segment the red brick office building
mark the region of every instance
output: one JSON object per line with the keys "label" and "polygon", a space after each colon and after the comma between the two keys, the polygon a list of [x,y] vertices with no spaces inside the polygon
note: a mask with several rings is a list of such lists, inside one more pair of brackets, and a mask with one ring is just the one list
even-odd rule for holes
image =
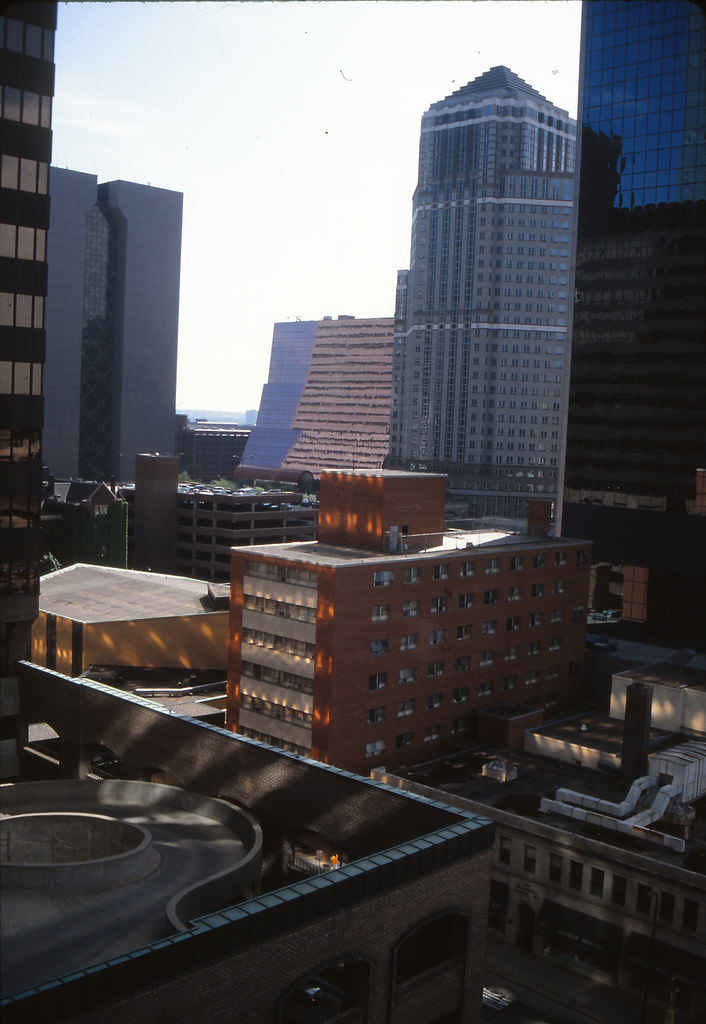
{"label": "red brick office building", "polygon": [[584,542],[551,537],[540,527],[525,535],[444,529],[445,476],[364,470],[323,472],[318,541],[244,548],[233,551],[227,724],[236,732],[351,770],[365,772],[375,765],[409,765],[475,741],[479,712],[507,704],[552,714],[570,707],[580,700],[591,545]]}

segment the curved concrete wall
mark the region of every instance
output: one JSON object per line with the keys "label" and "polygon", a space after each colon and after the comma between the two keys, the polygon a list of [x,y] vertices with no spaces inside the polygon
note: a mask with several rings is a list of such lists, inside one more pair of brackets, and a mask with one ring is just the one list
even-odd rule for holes
{"label": "curved concrete wall", "polygon": [[175,895],[169,903],[166,911],[169,922],[178,930],[185,930],[191,918],[208,913],[240,898],[249,887],[258,888],[262,854],[262,832],[259,825],[248,813],[217,798],[205,796],[163,784],[130,780],[55,780],[47,782],[21,783],[4,788],[0,794],[3,812],[9,814],[36,807],[68,807],[99,811],[101,806],[124,807],[127,814],[131,808],[168,807],[195,813],[223,824],[241,840],[245,851],[231,869],[198,881]]}
{"label": "curved concrete wall", "polygon": [[12,864],[49,864],[72,863],[102,859],[134,850],[143,840],[145,833],[141,827],[103,815],[68,812],[42,812],[10,816],[0,820],[0,861]]}
{"label": "curved concrete wall", "polygon": [[39,887],[65,891],[88,887],[99,889],[130,882],[154,867],[155,858],[150,834],[140,826],[100,815],[51,812],[12,816],[0,822],[0,867],[3,885],[9,889]]}

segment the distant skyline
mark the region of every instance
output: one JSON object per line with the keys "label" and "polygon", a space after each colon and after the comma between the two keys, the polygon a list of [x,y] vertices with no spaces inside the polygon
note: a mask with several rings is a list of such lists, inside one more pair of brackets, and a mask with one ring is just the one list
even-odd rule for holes
{"label": "distant skyline", "polygon": [[581,3],[576,0],[467,0],[308,2],[284,3],[61,3],[58,14],[53,163],[98,175],[100,181],[123,179],[184,192],[177,407],[242,411],[257,407],[267,374],[273,322],[345,314],[368,317],[393,315],[397,268],[408,267],[413,189],[416,183],[420,120],[427,107],[493,66],[503,63],[554,103],[576,116]]}

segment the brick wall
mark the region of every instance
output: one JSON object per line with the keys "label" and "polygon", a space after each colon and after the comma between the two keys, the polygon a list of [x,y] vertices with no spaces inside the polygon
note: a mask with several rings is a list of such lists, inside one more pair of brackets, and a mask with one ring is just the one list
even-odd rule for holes
{"label": "brick wall", "polygon": [[[576,542],[546,540],[419,555],[392,555],[386,561],[355,559],[332,566],[316,565],[315,556],[305,565],[319,576],[311,756],[363,774],[379,764],[395,767],[412,764],[476,741],[477,711],[512,702],[551,714],[562,713],[579,703],[583,695],[583,666],[589,579],[590,546]],[[237,707],[240,581],[245,557],[234,552],[230,682],[232,707],[228,723],[237,726]],[[416,670],[415,682],[401,683],[401,672]],[[420,570],[421,580],[407,583],[408,570]],[[371,690],[371,677],[381,675],[383,685]],[[262,715],[262,732],[267,733],[267,717]]]}
{"label": "brick wall", "polygon": [[383,552],[389,550],[389,531],[391,526],[404,527],[412,547],[425,546],[426,541],[413,541],[413,537],[434,538],[444,533],[445,476],[407,474],[334,472],[322,472],[320,488],[320,510],[318,538],[320,542]]}
{"label": "brick wall", "polygon": [[[434,565],[428,560],[404,558],[390,562],[394,576],[388,586],[374,587],[372,566],[340,567],[335,576],[334,617],[318,626],[317,639],[321,665],[317,669],[315,696],[320,722],[314,756],[356,771],[368,771],[372,765],[406,766],[475,740],[477,711],[509,702],[527,704],[551,714],[567,710],[581,700],[585,621],[572,621],[586,613],[589,567],[575,565],[579,547],[541,546],[547,565],[533,568],[534,547],[518,552],[454,553],[438,557],[438,564],[449,566],[447,579],[433,580]],[[423,571],[421,583],[404,583],[406,568],[417,566]],[[370,676],[385,672],[385,688],[370,690]],[[416,682],[400,684],[401,669],[416,668]],[[366,745],[378,739],[385,743],[384,750],[366,757]],[[389,619],[373,622],[373,609],[389,605]],[[500,571],[488,575],[485,571],[490,557],[499,558]],[[416,634],[416,648],[402,651],[403,637]],[[473,561],[474,576],[460,577],[461,564]],[[404,615],[408,601],[419,601],[419,615]],[[414,700],[414,713],[400,715],[402,701]],[[459,609],[459,598],[471,593],[474,606]],[[436,598],[446,599],[446,612],[431,611]],[[380,640],[389,642],[388,653],[371,654]],[[437,630],[444,630],[446,639],[436,645],[429,643]],[[430,677],[430,665],[443,662],[442,675]],[[410,746],[399,746],[398,736],[412,732]],[[522,587],[520,600],[508,600],[512,587]],[[457,639],[459,628],[470,625],[470,637]],[[522,569],[510,569],[513,557],[522,558]],[[567,557],[567,565],[554,565],[557,553]],[[518,629],[508,630],[509,619],[519,619]],[[551,622],[556,609],[562,613],[563,622]],[[564,585],[562,594],[554,594],[555,583]],[[536,583],[544,590],[532,597]],[[485,635],[483,629],[494,628],[495,634]]]}
{"label": "brick wall", "polygon": [[[481,1019],[482,980],[485,964],[485,940],[491,854],[489,850],[470,864],[466,862],[356,904],[311,925],[288,929],[264,941],[230,945],[204,965],[189,957],[189,939],[170,950],[175,968],[181,959],[180,969],[166,978],[149,972],[148,960],[143,968],[139,960],[126,964],[122,979],[101,978],[103,1004],[99,1009],[74,1012],[60,1018],[91,1024],[120,1024],[128,1018],[133,1024],[151,1024],[155,1020],[205,1020],[228,1023],[235,1019],[256,1022],[278,1021],[286,996],[298,984],[305,983],[317,971],[339,961],[363,960],[370,965],[369,984],[365,997],[369,1009],[344,1018],[362,1024],[418,1024],[429,1019],[429,1007],[439,1010],[444,995],[456,1004],[450,1007],[465,1024],[478,1024]],[[469,930],[466,948],[461,948],[445,970],[423,971],[412,980],[396,985],[396,962],[399,946],[410,931],[438,913],[468,914]],[[41,1008],[34,999],[8,1013],[8,1023],[35,1019]],[[54,1013],[62,993],[50,993]],[[209,918],[205,918],[202,942],[207,943]]]}
{"label": "brick wall", "polygon": [[[468,819],[434,802],[420,802],[366,780],[268,749],[195,721],[174,716],[132,696],[122,695],[101,684],[72,680],[43,668],[21,665],[22,722],[47,721],[59,734],[60,775],[67,778],[85,775],[90,744],[98,741],[119,755],[124,778],[146,778],[159,774],[191,791],[221,796],[247,808],[262,825],[266,849],[280,845],[288,832],[305,828],[330,836],[354,863],[308,882],[270,892],[202,920],[195,929],[147,948],[141,955],[120,959],[13,1004],[6,1011],[8,1022],[47,1018],[109,1024],[129,1018],[135,1024],[162,1020],[277,1021],[287,995],[318,971],[326,971],[339,961],[368,964],[368,980],[360,999],[369,1005],[368,1016],[354,1010],[344,1019],[369,1024],[415,1024],[428,1018],[428,1006],[443,1004],[469,1024],[479,1021],[493,827],[481,819]],[[402,978],[398,960],[418,930],[444,919],[466,922],[464,943],[429,968],[423,963]],[[48,771],[47,761],[35,761],[41,771]]]}

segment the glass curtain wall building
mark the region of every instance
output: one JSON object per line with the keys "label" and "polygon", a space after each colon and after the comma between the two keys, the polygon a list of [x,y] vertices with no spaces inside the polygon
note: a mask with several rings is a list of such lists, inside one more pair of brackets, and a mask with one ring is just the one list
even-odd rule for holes
{"label": "glass curtain wall building", "polygon": [[[52,144],[51,111],[54,88],[54,37],[56,25],[56,3],[4,4],[0,24],[0,540],[0,705],[7,716],[16,702],[16,679],[12,676],[14,661],[28,655],[31,624],[37,612],[39,585],[39,511],[42,477],[40,442],[43,423],[42,379],[45,350],[44,306],[47,280],[46,244],[49,215],[48,176]],[[15,753],[15,743],[5,718],[1,719],[0,751],[5,757],[7,742]]]}
{"label": "glass curtain wall building", "polygon": [[44,461],[54,476],[80,476],[86,479],[134,479],[136,454],[147,452],[173,453],[175,442],[175,406],[182,216],[182,193],[121,180],[98,184],[96,176],[52,166],[49,183],[53,214],[48,243],[46,430]]}
{"label": "glass curtain wall building", "polygon": [[317,321],[297,321],[274,323],[268,379],[263,388],[256,424],[252,430],[241,463],[242,468],[279,468],[301,433],[292,427],[298,404],[306,383],[316,336]]}
{"label": "glass curtain wall building", "polygon": [[562,531],[565,536],[592,538],[598,561],[594,607],[622,607],[624,618],[648,626],[648,631],[703,638],[706,607],[706,39],[703,8],[683,0],[595,2],[584,5],[580,120],[582,127],[575,286],[576,290]]}
{"label": "glass curtain wall building", "polygon": [[556,496],[565,400],[571,307],[569,255],[575,161],[575,122],[506,67],[495,67],[431,107],[422,118],[418,184],[414,195],[410,269],[398,276],[389,468],[448,473],[450,492],[468,502],[470,515],[524,518],[528,498]]}

